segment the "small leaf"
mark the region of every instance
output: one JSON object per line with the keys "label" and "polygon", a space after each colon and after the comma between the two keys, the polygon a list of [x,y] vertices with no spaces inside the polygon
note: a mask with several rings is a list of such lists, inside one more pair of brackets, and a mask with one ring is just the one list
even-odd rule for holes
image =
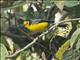
{"label": "small leaf", "polygon": [[5,58],[8,54],[8,52],[5,46],[3,45],[5,44],[0,43],[0,49],[1,49],[0,53],[1,57],[0,55],[1,60],[5,60]]}

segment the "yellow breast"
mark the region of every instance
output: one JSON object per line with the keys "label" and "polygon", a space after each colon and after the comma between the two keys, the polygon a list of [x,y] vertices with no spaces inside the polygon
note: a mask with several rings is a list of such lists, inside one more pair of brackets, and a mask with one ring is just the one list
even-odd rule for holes
{"label": "yellow breast", "polygon": [[43,23],[38,23],[29,25],[25,25],[25,28],[29,29],[30,31],[37,32],[42,31],[47,29],[48,25],[48,23],[46,22],[41,22]]}

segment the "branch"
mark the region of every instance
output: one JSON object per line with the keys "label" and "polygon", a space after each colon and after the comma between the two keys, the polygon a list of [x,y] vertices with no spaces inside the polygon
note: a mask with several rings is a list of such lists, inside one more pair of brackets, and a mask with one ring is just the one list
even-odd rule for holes
{"label": "branch", "polygon": [[22,36],[10,33],[7,32],[7,33],[1,31],[0,34],[1,32],[1,36],[2,35],[13,38],[26,38],[26,36]]}
{"label": "branch", "polygon": [[[0,37],[1,35],[6,36],[12,38],[24,39],[28,39],[26,41],[28,40],[30,43],[32,41],[32,37],[31,39],[28,35],[22,36],[24,35],[18,35],[6,32],[7,33],[3,32],[0,32],[1,33]],[[48,49],[46,47],[41,44],[41,43],[38,42],[36,43],[35,44],[40,46],[44,48],[44,49]]]}
{"label": "branch", "polygon": [[[33,41],[20,50],[9,56],[6,57],[8,58],[15,57],[17,55],[21,52],[25,50],[31,46],[40,38],[52,30],[52,29],[55,30],[56,27],[60,24],[64,22],[77,21],[79,21],[80,19],[80,18],[77,18],[73,19],[67,19],[59,22],[52,26],[45,32],[44,32],[33,40]],[[53,28],[54,28],[54,29],[53,29]]]}

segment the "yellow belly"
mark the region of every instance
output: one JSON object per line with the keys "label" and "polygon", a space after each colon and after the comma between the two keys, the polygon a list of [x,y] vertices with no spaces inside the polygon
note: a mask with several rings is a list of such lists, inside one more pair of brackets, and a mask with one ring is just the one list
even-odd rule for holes
{"label": "yellow belly", "polygon": [[48,25],[48,23],[46,22],[41,22],[43,23],[32,24],[28,26],[25,25],[26,28],[33,32],[37,32],[42,31],[47,29]]}

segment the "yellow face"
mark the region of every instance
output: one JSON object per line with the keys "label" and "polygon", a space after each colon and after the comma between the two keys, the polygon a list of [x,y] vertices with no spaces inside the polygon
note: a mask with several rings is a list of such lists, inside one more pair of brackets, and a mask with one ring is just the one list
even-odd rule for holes
{"label": "yellow face", "polygon": [[24,23],[24,26],[29,26],[29,21],[24,21],[23,25]]}

